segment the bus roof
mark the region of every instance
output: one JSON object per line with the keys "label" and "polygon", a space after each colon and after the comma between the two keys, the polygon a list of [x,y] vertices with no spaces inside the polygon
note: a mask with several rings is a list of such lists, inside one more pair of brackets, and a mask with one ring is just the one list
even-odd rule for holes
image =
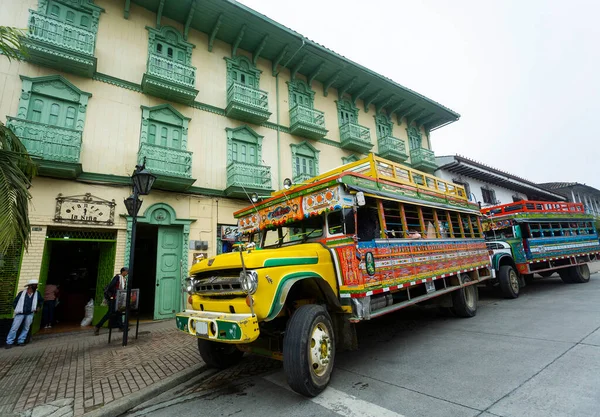
{"label": "bus roof", "polygon": [[585,213],[584,205],[581,203],[557,202],[522,200],[522,201],[482,208],[481,213],[489,218],[508,217],[537,217],[541,218],[546,217],[592,217]]}
{"label": "bus roof", "polygon": [[370,154],[361,160],[346,164],[286,189],[273,192],[270,198],[245,208],[234,213],[234,217],[239,218],[270,206],[278,204],[289,199],[306,195],[333,185],[344,184],[352,191],[362,191],[367,195],[377,196],[382,198],[457,210],[478,211],[478,206],[468,200],[464,187],[441,179],[427,173]]}

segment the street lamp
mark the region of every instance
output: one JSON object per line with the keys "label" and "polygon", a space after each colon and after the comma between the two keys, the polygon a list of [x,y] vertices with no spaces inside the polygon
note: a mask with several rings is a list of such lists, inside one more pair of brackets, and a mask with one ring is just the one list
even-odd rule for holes
{"label": "street lamp", "polygon": [[138,195],[148,195],[156,179],[156,177],[145,168],[146,158],[144,158],[142,166],[137,165],[131,177],[133,185],[133,194],[124,200],[127,211],[132,220],[131,240],[129,262],[129,270],[127,278],[126,293],[125,321],[123,333],[123,346],[127,346],[129,325],[129,316],[131,292],[131,285],[133,273],[137,220],[137,216],[142,203]]}

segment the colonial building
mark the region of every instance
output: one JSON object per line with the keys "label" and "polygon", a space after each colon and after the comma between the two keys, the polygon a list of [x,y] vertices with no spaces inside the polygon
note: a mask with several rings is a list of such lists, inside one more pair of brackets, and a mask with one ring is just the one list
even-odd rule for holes
{"label": "colonial building", "polygon": [[550,182],[546,183],[540,183],[539,186],[565,197],[568,201],[572,202],[583,203],[587,212],[596,216],[600,216],[600,190],[597,189],[588,185],[575,182]]}
{"label": "colonial building", "polygon": [[102,288],[128,259],[131,242],[131,221],[122,202],[131,194],[130,176],[136,164],[144,164],[158,179],[150,195],[144,196],[138,226],[133,286],[140,289],[141,311],[156,319],[172,317],[182,304],[181,281],[196,254],[216,255],[236,232],[233,212],[249,204],[248,195],[267,196],[288,177],[297,182],[371,153],[433,173],[437,165],[430,143],[430,132],[460,118],[457,113],[330,50],[232,0],[15,0],[3,2],[0,24],[27,29],[25,62],[10,62],[0,56],[0,117],[22,140],[39,165],[39,176],[33,181],[31,206],[32,242],[24,254],[17,243],[12,254],[5,254],[0,277],[0,315],[10,316],[10,298],[29,278],[61,284],[62,318],[81,319],[86,301],[102,302]]}
{"label": "colonial building", "polygon": [[564,201],[565,197],[560,194],[550,191],[530,181],[459,155],[453,156],[442,156],[436,157],[437,169],[435,174],[441,178],[464,186],[470,200],[480,203],[481,207],[499,204],[505,204],[522,200]]}

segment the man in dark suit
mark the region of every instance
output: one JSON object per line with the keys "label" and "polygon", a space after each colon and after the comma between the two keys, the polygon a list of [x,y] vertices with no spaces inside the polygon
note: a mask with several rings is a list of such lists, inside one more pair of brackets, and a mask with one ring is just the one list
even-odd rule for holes
{"label": "man in dark suit", "polygon": [[[106,321],[110,319],[116,312],[117,306],[117,302],[116,298],[118,290],[125,290],[127,285],[128,267],[122,267],[119,274],[115,275],[109,284],[104,295],[108,302],[108,311],[96,326],[94,333],[95,335],[99,335],[100,329]],[[117,315],[115,319],[118,328],[123,331],[122,315]],[[112,319],[108,326],[114,327],[112,321]]]}

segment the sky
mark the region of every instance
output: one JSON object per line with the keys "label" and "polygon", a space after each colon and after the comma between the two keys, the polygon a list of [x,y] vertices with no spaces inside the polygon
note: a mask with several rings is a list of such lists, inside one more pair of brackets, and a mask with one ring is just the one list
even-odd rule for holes
{"label": "sky", "polygon": [[600,2],[581,0],[368,0],[301,0],[238,0],[242,3],[338,53],[442,104],[461,114],[459,121],[431,133],[432,148],[437,156],[459,154],[534,182],[574,181],[600,188],[600,178],[597,167],[600,156],[600,55]]}

